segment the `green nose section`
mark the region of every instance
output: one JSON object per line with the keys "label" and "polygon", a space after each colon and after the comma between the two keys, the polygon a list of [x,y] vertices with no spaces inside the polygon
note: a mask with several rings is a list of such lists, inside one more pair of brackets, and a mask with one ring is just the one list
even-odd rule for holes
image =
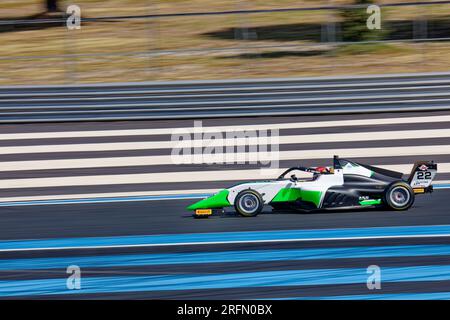
{"label": "green nose section", "polygon": [[187,210],[208,209],[217,208],[221,208],[226,207],[231,205],[227,198],[228,198],[229,191],[225,189],[214,195],[208,198],[199,201],[187,207]]}

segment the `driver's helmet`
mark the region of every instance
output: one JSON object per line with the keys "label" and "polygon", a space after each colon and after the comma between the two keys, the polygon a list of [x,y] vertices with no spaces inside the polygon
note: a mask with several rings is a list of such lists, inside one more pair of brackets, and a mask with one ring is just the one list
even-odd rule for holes
{"label": "driver's helmet", "polygon": [[334,171],[335,170],[331,167],[327,167],[323,166],[325,167],[316,167],[315,170],[319,172],[321,174],[333,173]]}

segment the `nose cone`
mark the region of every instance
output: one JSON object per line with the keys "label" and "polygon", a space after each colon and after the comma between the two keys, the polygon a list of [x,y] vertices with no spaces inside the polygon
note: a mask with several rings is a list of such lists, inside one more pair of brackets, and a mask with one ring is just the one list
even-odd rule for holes
{"label": "nose cone", "polygon": [[218,193],[208,198],[203,199],[187,207],[187,210],[208,209],[217,208],[221,208],[226,207],[231,205],[229,201],[228,202],[228,197],[229,191],[225,189]]}

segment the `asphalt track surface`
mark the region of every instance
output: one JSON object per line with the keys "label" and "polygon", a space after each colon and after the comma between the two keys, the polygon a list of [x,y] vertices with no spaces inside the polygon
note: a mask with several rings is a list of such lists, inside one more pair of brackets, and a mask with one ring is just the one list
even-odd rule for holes
{"label": "asphalt track surface", "polygon": [[254,218],[243,218],[235,214],[232,209],[227,211],[223,216],[217,216],[206,219],[193,219],[191,213],[185,209],[190,204],[198,200],[153,201],[66,205],[7,207],[0,209],[1,229],[2,240],[48,238],[87,237],[185,233],[277,230],[296,229],[356,228],[365,227],[431,225],[441,225],[450,224],[450,207],[449,203],[450,189],[437,190],[431,195],[417,195],[415,205],[406,212],[400,212],[380,210],[365,210],[338,212],[308,213],[272,213],[270,208],[266,208],[262,214]]}
{"label": "asphalt track surface", "polygon": [[[0,298],[5,299],[31,298],[36,299],[301,299],[449,299],[450,237],[416,237],[412,236],[403,238],[379,238],[335,240],[254,243],[250,242],[164,246],[85,248],[61,250],[33,250],[0,252]],[[402,213],[382,210],[371,210],[308,214],[290,213],[271,213],[269,208],[256,218],[242,218],[229,211],[225,215],[203,219],[194,219],[184,209],[191,201],[148,201],[113,204],[92,204],[12,207],[2,208],[0,215],[2,235],[1,249],[7,240],[36,239],[55,241],[77,239],[95,239],[110,237],[113,241],[131,236],[159,235],[188,237],[194,235],[208,236],[217,233],[227,236],[231,232],[255,232],[278,231],[282,234],[294,230],[315,230],[322,232],[332,229],[342,230],[349,235],[356,230],[392,227],[394,232],[408,226],[421,226],[450,225],[450,211],[447,203],[450,190],[437,190],[431,195],[420,196],[411,210]],[[82,269],[82,289],[73,291],[65,289],[67,265],[80,265]],[[369,291],[366,286],[367,266],[376,265],[381,267],[384,281],[381,290]]]}
{"label": "asphalt track surface", "polygon": [[[147,149],[118,149],[110,143],[148,143],[146,147],[169,141],[171,128],[191,127],[191,120],[169,122],[159,121],[24,125],[5,125],[0,127],[0,158],[1,204],[13,201],[28,201],[29,206],[18,203],[0,207],[0,299],[86,298],[135,299],[160,298],[213,299],[297,298],[338,299],[450,299],[450,189],[440,189],[431,194],[417,196],[415,206],[406,212],[375,210],[315,213],[271,213],[268,208],[256,218],[241,218],[228,209],[225,215],[196,220],[185,210],[186,206],[198,200],[128,201],[120,196],[146,192],[151,193],[201,191],[223,188],[238,181],[245,170],[250,171],[259,167],[251,165],[216,166],[159,164],[134,165],[124,156],[153,158],[170,155],[170,147]],[[407,170],[418,159],[433,159],[439,164],[437,181],[445,186],[450,179],[450,157],[449,112],[416,113],[323,116],[206,120],[204,126],[237,126],[294,123],[294,127],[279,130],[281,137],[292,135],[310,139],[281,144],[281,169],[293,165],[328,165],[334,152],[360,152],[356,160],[376,165],[398,167]],[[119,197],[110,202],[37,205],[31,199],[63,199],[70,196],[77,198],[86,195]],[[367,269],[371,265],[379,265],[382,271],[382,290],[371,291],[366,287]],[[82,290],[67,290],[68,265],[80,265],[82,272]],[[303,235],[317,231],[318,239],[306,238],[283,241],[273,236],[272,232],[282,238],[294,234]],[[153,236],[163,241],[176,241],[170,245],[132,245],[143,241],[153,241]],[[288,158],[289,151],[306,150],[302,160]],[[107,145],[113,149],[102,151],[88,150],[88,145],[93,143],[100,147]],[[84,159],[95,159],[102,167],[84,167]],[[106,175],[115,183],[96,185]],[[211,179],[211,173],[221,169],[221,179]],[[166,172],[176,174],[171,182],[164,182]],[[66,167],[57,169],[57,160],[67,160]],[[62,244],[67,247],[52,250],[46,245]],[[328,134],[327,138],[314,142],[317,134]],[[142,129],[147,133],[130,135],[130,131]],[[103,243],[103,246],[82,247],[83,244]],[[125,130],[127,135],[115,134],[112,130]],[[234,237],[242,237],[236,242],[225,241]],[[157,135],[152,131],[161,129],[166,133]],[[399,134],[380,138],[391,131]],[[104,161],[105,157],[112,159],[111,165]],[[358,136],[364,140],[348,141]],[[200,177],[199,181],[192,181],[193,176]],[[134,179],[141,179],[140,183],[131,183]],[[131,245],[115,246],[118,242]],[[367,142],[367,136],[376,138]],[[202,238],[204,243],[194,242]],[[46,243],[40,247],[35,243]]]}
{"label": "asphalt track surface", "polygon": [[[267,164],[257,163],[215,163],[199,164],[189,157],[185,163],[175,163],[172,153],[178,140],[172,141],[174,129],[193,130],[194,120],[179,120],[174,121],[127,121],[95,123],[1,125],[0,130],[0,202],[86,198],[141,196],[196,193],[202,194],[215,192],[225,187],[243,181],[275,178],[277,174],[261,175],[260,168],[267,168]],[[435,183],[450,183],[450,112],[382,113],[374,115],[346,115],[212,119],[205,120],[202,125],[203,130],[244,130],[253,129],[260,135],[265,128],[279,128],[279,172],[291,166],[330,166],[334,154],[354,160],[409,174],[413,163],[419,159],[434,160],[440,165]],[[231,155],[238,155],[237,149]]]}

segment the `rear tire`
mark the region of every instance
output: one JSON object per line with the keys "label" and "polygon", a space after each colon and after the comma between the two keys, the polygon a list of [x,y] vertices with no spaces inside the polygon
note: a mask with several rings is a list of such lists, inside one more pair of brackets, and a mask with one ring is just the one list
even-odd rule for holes
{"label": "rear tire", "polygon": [[413,204],[415,199],[415,195],[413,190],[410,185],[404,182],[398,181],[400,182],[395,182],[390,185],[385,192],[384,197],[384,203],[390,208],[397,211],[401,211],[409,209]]}
{"label": "rear tire", "polygon": [[248,189],[249,190],[244,190],[240,192],[237,196],[235,200],[235,209],[241,216],[248,217],[253,217],[258,215],[262,210],[264,205],[263,200],[260,194],[254,190]]}

